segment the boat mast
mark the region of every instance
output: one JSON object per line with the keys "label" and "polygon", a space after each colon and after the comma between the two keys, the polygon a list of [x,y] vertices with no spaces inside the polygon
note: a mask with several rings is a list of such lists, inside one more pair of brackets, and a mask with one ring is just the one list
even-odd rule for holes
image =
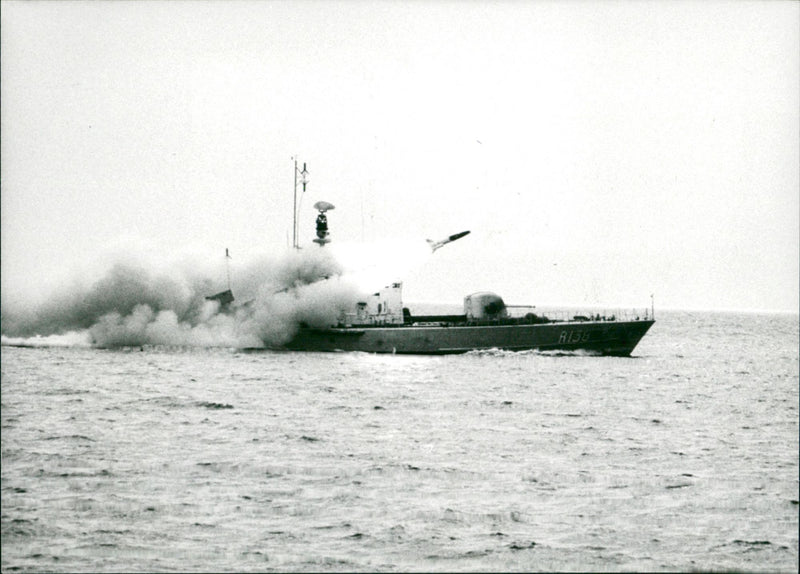
{"label": "boat mast", "polygon": [[229,260],[230,262],[231,257],[230,257],[228,248],[227,247],[225,251],[226,265],[227,287],[229,291],[231,290],[230,271]]}
{"label": "boat mast", "polygon": [[308,182],[307,178],[308,172],[304,162],[302,172],[298,167],[297,157],[293,157],[294,163],[294,184],[293,207],[293,226],[292,247],[295,249],[299,249],[299,233],[297,215],[298,208],[297,201],[298,173],[301,177],[300,184],[301,182],[304,193],[306,190],[306,186]]}
{"label": "boat mast", "polygon": [[297,193],[297,175],[298,171],[297,166],[297,159],[293,157],[294,163],[294,184],[293,191],[294,189],[293,204],[293,225],[292,244],[292,248],[295,249],[297,248],[296,239],[297,241],[297,199],[296,201]]}

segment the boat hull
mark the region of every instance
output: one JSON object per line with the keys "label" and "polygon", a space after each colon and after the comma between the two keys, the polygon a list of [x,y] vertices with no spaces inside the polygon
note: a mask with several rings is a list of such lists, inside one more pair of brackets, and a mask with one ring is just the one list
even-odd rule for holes
{"label": "boat hull", "polygon": [[542,324],[490,325],[410,326],[357,327],[322,329],[302,329],[284,348],[295,351],[355,351],[377,353],[417,354],[455,354],[478,350],[497,349],[517,351],[526,350],[584,350],[612,356],[629,356],[638,343],[652,325],[654,320],[637,320],[633,321],[611,321],[562,322]]}

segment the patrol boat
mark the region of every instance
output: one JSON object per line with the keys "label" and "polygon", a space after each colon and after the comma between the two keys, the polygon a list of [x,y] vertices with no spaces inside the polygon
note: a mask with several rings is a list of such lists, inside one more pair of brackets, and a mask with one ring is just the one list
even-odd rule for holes
{"label": "patrol boat", "polygon": [[[355,313],[344,315],[337,325],[321,329],[312,328],[302,325],[296,335],[283,348],[295,351],[356,351],[376,353],[419,354],[452,354],[491,349],[509,350],[572,351],[583,350],[602,355],[628,356],[655,321],[651,313],[631,317],[574,315],[562,318],[551,318],[531,312],[516,316],[499,295],[491,292],[475,293],[464,297],[464,313],[456,315],[413,315],[402,303],[402,283],[397,282],[387,286],[364,301],[357,302]],[[526,305],[512,308],[532,308]]]}
{"label": "patrol boat", "polygon": [[[531,305],[507,305],[499,295],[486,291],[467,295],[463,301],[463,313],[443,315],[415,315],[402,303],[402,282],[395,282],[356,302],[354,309],[341,315],[335,324],[322,328],[314,328],[301,323],[295,335],[278,349],[297,351],[355,351],[375,353],[418,354],[451,354],[493,349],[515,351],[529,350],[552,351],[588,351],[594,354],[628,357],[654,322],[654,308],[638,313],[605,315],[595,314],[537,314]],[[330,242],[326,212],[334,208],[332,204],[320,202],[314,205],[318,209],[316,242],[321,248]],[[218,302],[224,310],[235,300],[230,289],[207,298]],[[429,241],[433,251],[470,233],[463,232],[439,241]],[[319,282],[333,279],[325,276]]]}

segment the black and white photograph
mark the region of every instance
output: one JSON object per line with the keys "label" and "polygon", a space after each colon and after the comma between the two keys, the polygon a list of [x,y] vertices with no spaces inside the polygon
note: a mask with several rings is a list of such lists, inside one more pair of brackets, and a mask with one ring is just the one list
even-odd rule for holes
{"label": "black and white photograph", "polygon": [[0,0],[0,258],[1,572],[618,572],[797,573],[800,505],[800,3],[787,0],[466,0]]}

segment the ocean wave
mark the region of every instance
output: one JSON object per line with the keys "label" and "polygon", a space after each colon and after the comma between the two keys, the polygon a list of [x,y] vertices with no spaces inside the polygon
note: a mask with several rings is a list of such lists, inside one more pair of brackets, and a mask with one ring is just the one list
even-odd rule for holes
{"label": "ocean wave", "polygon": [[232,409],[234,408],[233,405],[227,404],[226,403],[208,402],[203,401],[195,404],[201,407],[213,410]]}
{"label": "ocean wave", "polygon": [[90,339],[88,331],[71,331],[63,334],[37,335],[30,337],[11,337],[4,334],[0,336],[0,346],[24,347],[29,348],[70,347],[76,347],[87,348],[91,347]]}
{"label": "ocean wave", "polygon": [[595,357],[602,356],[602,352],[582,349],[570,350],[541,350],[537,349],[517,350],[510,350],[495,348],[489,349],[482,349],[465,352],[465,356],[484,357],[511,357],[515,358],[527,356],[560,357]]}

